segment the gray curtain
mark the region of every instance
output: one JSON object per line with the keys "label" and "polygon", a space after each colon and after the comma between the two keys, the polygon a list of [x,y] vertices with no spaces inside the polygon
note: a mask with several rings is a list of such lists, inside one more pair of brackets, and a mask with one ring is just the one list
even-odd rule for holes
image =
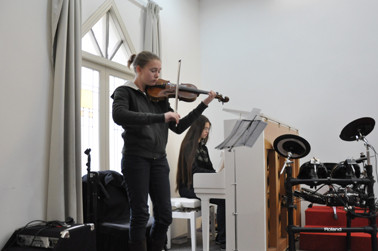
{"label": "gray curtain", "polygon": [[47,204],[46,215],[47,220],[63,220],[70,216],[77,222],[82,222],[83,218],[82,213],[81,161],[80,106],[81,64],[81,0],[52,0],[51,5],[52,65],[53,76],[52,85],[52,103],[50,148],[48,173]]}
{"label": "gray curtain", "polygon": [[160,9],[159,5],[158,5],[152,1],[148,1],[148,3],[146,9],[145,27],[144,36],[144,50],[150,51],[154,53],[159,56],[160,56],[161,52],[160,37],[161,37],[160,26],[160,20],[159,15]]}

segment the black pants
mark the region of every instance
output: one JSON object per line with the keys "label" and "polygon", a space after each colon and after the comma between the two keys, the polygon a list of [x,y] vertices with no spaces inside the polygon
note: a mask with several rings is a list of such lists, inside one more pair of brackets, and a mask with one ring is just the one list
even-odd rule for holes
{"label": "black pants", "polygon": [[156,240],[165,239],[168,227],[172,222],[172,211],[170,198],[169,167],[166,157],[159,159],[148,159],[136,156],[124,156],[122,160],[122,172],[125,178],[130,207],[130,232],[129,237],[131,241],[136,242],[141,241],[145,239],[146,227],[149,218],[148,201],[148,195],[149,193],[153,206],[154,220],[155,220],[150,233],[151,238]]}
{"label": "black pants", "polygon": [[[210,203],[218,205],[217,206],[217,216],[216,214],[217,222],[217,234],[216,241],[221,243],[225,243],[226,239],[226,228],[225,207],[225,199],[210,199]],[[194,191],[194,188],[188,188],[185,186],[183,186],[179,188],[179,193],[181,197],[190,198],[194,198],[199,199],[196,195]]]}

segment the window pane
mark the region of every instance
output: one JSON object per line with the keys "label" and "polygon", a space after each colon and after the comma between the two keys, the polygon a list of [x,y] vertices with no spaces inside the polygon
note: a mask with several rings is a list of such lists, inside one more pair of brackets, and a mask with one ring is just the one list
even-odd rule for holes
{"label": "window pane", "polygon": [[100,48],[103,55],[105,55],[105,50],[106,50],[105,46],[106,34],[106,15],[105,15],[92,27],[95,37],[98,43]]}
{"label": "window pane", "polygon": [[83,157],[82,158],[82,173],[83,175],[87,173],[87,156],[83,153],[87,148],[91,148],[91,171],[99,171],[99,72],[95,70],[84,67],[82,67],[81,99],[81,147]]}
{"label": "window pane", "polygon": [[113,19],[110,14],[109,23],[109,41],[108,54],[109,56],[113,53],[115,49],[117,44],[118,44],[121,39],[117,30],[114,23]]}
{"label": "window pane", "polygon": [[[112,116],[112,100],[110,97],[109,100],[109,155],[110,153],[109,160],[110,170],[114,170],[120,172],[121,172],[121,163],[123,143],[123,140],[121,136],[123,129],[122,127],[114,123]],[[114,90],[119,86],[124,84],[126,80],[124,79],[112,76],[109,76],[109,97],[113,94]]]}
{"label": "window pane", "polygon": [[121,64],[127,66],[127,64],[129,57],[125,48],[125,45],[122,45],[118,50],[112,60],[113,61]]}
{"label": "window pane", "polygon": [[82,39],[82,49],[85,51],[98,56],[101,56],[97,48],[96,43],[91,33],[91,31],[89,31]]}

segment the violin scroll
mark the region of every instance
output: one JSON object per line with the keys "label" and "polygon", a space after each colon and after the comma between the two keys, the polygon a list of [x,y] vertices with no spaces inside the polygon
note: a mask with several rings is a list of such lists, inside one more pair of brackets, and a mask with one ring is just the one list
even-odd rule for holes
{"label": "violin scroll", "polygon": [[225,96],[224,98],[222,95],[223,94],[218,94],[218,91],[217,94],[215,98],[218,99],[219,102],[222,102],[222,104],[227,103],[229,101],[229,97]]}

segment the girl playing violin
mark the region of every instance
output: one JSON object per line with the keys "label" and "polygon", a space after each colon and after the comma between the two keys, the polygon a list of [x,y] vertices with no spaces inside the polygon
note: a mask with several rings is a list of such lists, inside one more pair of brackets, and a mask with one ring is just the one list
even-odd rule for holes
{"label": "girl playing violin", "polygon": [[[130,207],[130,221],[129,246],[131,251],[160,251],[164,248],[167,229],[172,221],[172,215],[170,198],[169,167],[166,156],[166,147],[169,129],[178,134],[183,132],[199,117],[216,95],[215,91],[210,91],[205,99],[187,115],[180,119],[180,115],[171,108],[168,99],[152,102],[146,94],[146,87],[155,85],[159,77],[161,69],[161,59],[156,55],[147,51],[143,51],[136,55],[132,55],[128,62],[128,68],[132,65],[136,75],[134,81],[128,81],[123,85],[117,88],[111,96],[113,100],[112,112],[114,122],[124,128],[122,135],[124,142],[121,165],[126,185]],[[148,250],[146,243],[146,226],[149,219],[148,204],[148,193],[153,204],[154,222],[148,237]]]}

